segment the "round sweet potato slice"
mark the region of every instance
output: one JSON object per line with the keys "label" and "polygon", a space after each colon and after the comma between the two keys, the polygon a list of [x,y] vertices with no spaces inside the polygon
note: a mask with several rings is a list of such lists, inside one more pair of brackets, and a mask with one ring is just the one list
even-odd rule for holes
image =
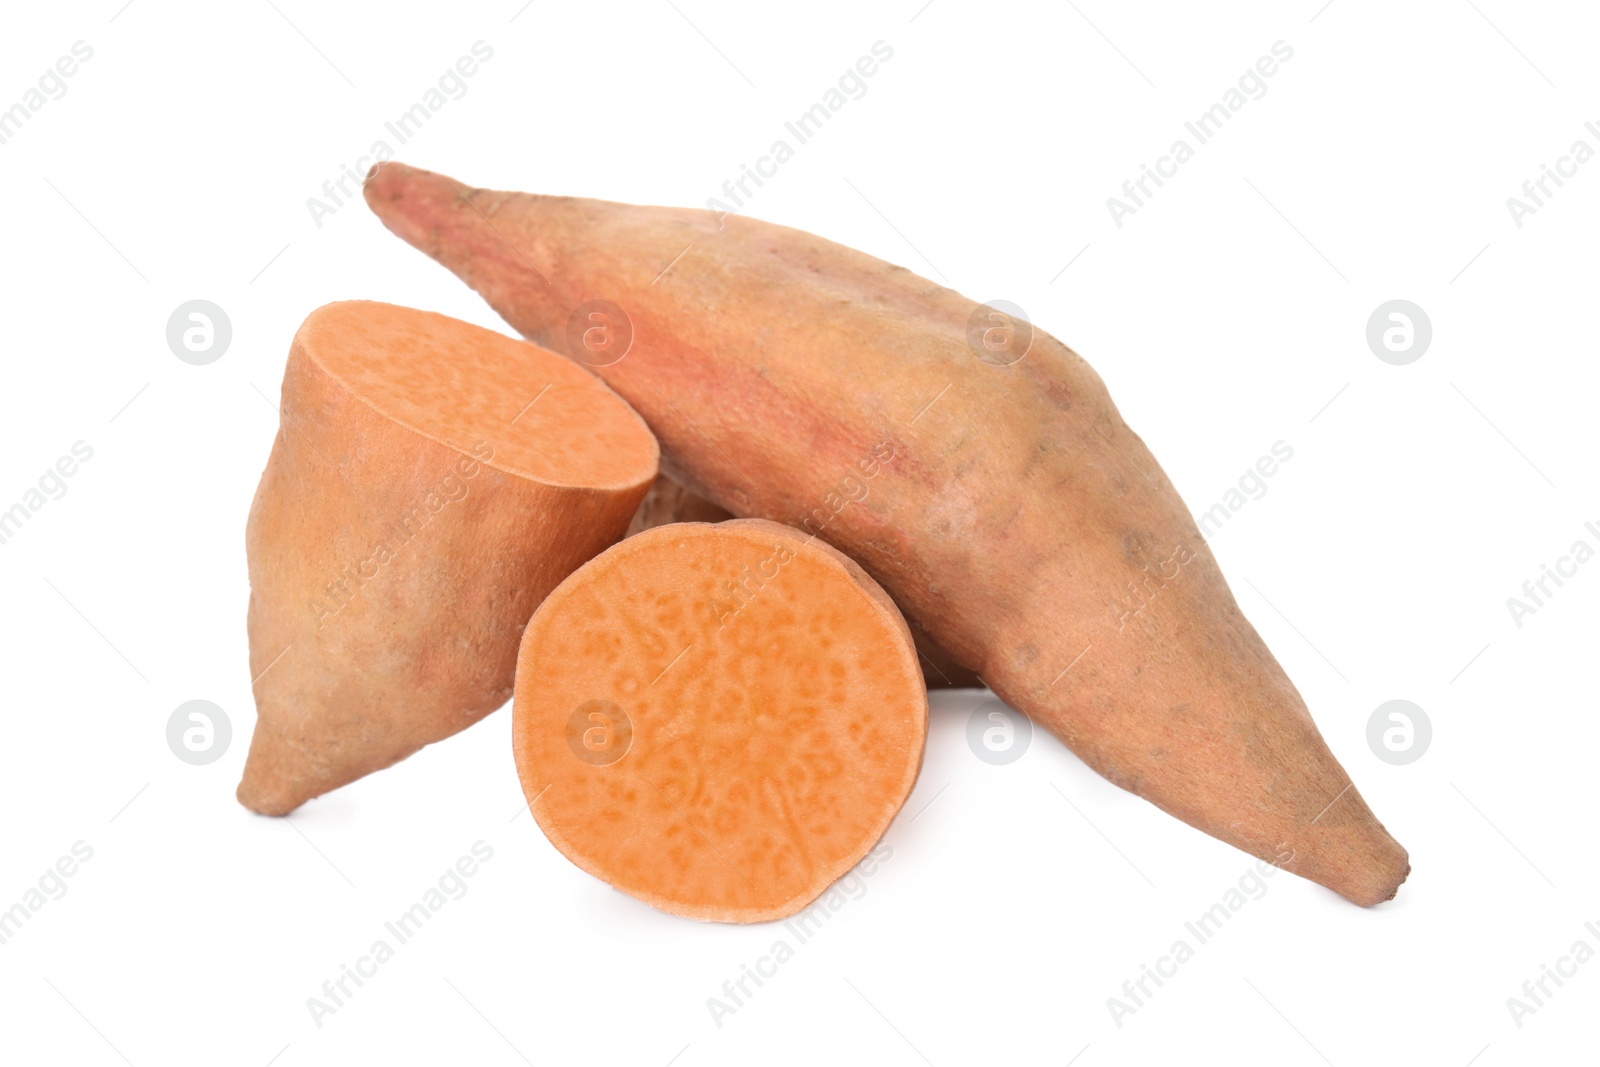
{"label": "round sweet potato slice", "polygon": [[904,803],[919,772],[927,730],[927,699],[911,634],[891,600],[858,565],[822,542],[765,519],[665,525],[628,538],[579,569],[550,595],[530,620],[519,653],[513,728],[517,767],[533,815],[555,847],[585,871],[664,911],[701,920],[756,922],[783,918],[805,907],[872,850]]}

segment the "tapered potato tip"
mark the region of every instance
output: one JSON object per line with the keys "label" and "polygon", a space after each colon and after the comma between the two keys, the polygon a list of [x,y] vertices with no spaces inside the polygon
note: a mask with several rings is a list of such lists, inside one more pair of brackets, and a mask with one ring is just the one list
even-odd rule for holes
{"label": "tapered potato tip", "polygon": [[[369,172],[363,184],[363,195],[368,204],[390,229],[409,243],[426,251],[431,247],[440,247],[450,238],[431,231],[461,211],[482,210],[481,200],[475,207],[473,197],[483,195],[484,191],[465,186],[447,176],[392,161],[375,165]],[[517,256],[518,250],[507,242],[503,250],[506,255]],[[479,253],[497,259],[500,251],[486,248]],[[392,210],[403,203],[404,210]],[[465,225],[477,226],[464,220]]]}
{"label": "tapered potato tip", "polygon": [[334,749],[340,739],[321,735],[307,727],[296,737],[288,737],[272,724],[260,722],[252,737],[245,770],[236,791],[236,799],[246,808],[259,814],[271,816],[284,816],[308,800],[328,792],[360,776],[352,773],[355,765],[339,759],[310,761],[306,754]]}
{"label": "tapered potato tip", "polygon": [[506,702],[512,691],[517,639],[534,608],[563,577],[619,538],[656,473],[659,450],[639,416],[604,385],[553,352],[441,315],[376,302],[348,301],[313,311],[295,336],[285,371],[277,436],[248,519],[250,668],[259,713],[237,798],[252,811],[281,816],[313,797],[376,771],[466,727]]}
{"label": "tapered potato tip", "polygon": [[[474,189],[440,175],[386,163],[367,184],[367,201],[386,226],[464,279],[521,333],[591,369],[640,411],[661,438],[664,469],[692,491],[736,515],[786,522],[849,553],[940,648],[975,671],[1001,697],[1058,737],[1101,775],[1207,833],[1367,905],[1389,898],[1407,874],[1408,857],[1368,808],[1316,728],[1300,695],[1239,607],[1186,506],[1142,440],[1126,425],[1100,378],[1076,352],[1028,322],[893,265],[806,233],[736,215]],[[596,300],[632,337],[625,359],[588,346],[613,335],[580,329]]]}

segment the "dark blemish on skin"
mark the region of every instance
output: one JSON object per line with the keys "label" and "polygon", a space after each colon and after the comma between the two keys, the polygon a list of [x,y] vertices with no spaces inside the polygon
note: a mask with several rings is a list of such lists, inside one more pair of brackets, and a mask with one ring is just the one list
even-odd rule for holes
{"label": "dark blemish on skin", "polygon": [[1147,542],[1139,531],[1126,531],[1122,538],[1122,545],[1125,557],[1129,562],[1138,566],[1142,565],[1140,561],[1148,556]]}

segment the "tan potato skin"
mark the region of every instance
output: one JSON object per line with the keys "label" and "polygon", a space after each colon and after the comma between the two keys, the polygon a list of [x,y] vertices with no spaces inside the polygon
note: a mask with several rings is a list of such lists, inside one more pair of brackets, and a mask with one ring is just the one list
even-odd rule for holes
{"label": "tan potato skin", "polygon": [[[310,799],[406,758],[420,748],[467,728],[511,698],[521,631],[537,605],[569,573],[620,538],[652,479],[616,492],[545,485],[422,435],[381,415],[321,367],[296,338],[282,387],[281,424],[250,511],[245,534],[251,590],[248,613],[250,660],[258,717],[237,799],[261,815],[284,815]],[[408,540],[396,526],[452,476],[467,494],[449,502]],[[373,544],[382,541],[395,553],[387,563],[374,564]]]}
{"label": "tan potato skin", "polygon": [[[716,523],[733,519],[733,515],[725,509],[696,495],[668,475],[659,475],[630,523],[627,537],[661,525],[682,522]],[[926,684],[929,689],[960,688],[983,688],[983,683],[974,672],[957,664],[918,624],[910,623]]]}
{"label": "tan potato skin", "polygon": [[[802,525],[806,516],[828,517],[820,535],[852,556],[958,661],[971,664],[998,695],[1048,728],[1100,774],[1208,833],[1369,906],[1391,898],[1410,870],[1406,852],[1376,819],[1322,739],[1301,697],[1238,607],[1183,502],[1141,440],[1125,425],[1099,377],[1075,352],[1040,330],[1022,359],[1005,367],[978,359],[966,336],[979,304],[906,270],[803,232],[732,215],[468,189],[445,177],[389,162],[367,180],[367,202],[391,230],[456,272],[524,335],[570,356],[566,323],[579,304],[602,297],[626,310],[634,334],[626,357],[593,369],[641,412],[661,441],[665,471],[733,513]],[[886,455],[865,499],[836,510],[838,486],[877,450]]]}

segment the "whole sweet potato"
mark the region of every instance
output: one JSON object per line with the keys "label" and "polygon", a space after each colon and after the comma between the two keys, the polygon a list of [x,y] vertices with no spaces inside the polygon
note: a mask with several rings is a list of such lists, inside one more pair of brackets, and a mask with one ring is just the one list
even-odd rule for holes
{"label": "whole sweet potato", "polygon": [[366,200],[389,228],[460,275],[523,334],[590,367],[642,413],[660,440],[665,471],[736,515],[776,519],[822,537],[854,557],[957,661],[972,666],[998,695],[1048,728],[1102,775],[1204,831],[1369,905],[1391,898],[1410,870],[1407,855],[1371,812],[1321,737],[1299,694],[1238,607],[1182,500],[1140,438],[1125,425],[1100,378],[1076,353],[1046,333],[903,269],[806,233],[737,216],[464,188],[447,177],[390,163],[368,177]]}

